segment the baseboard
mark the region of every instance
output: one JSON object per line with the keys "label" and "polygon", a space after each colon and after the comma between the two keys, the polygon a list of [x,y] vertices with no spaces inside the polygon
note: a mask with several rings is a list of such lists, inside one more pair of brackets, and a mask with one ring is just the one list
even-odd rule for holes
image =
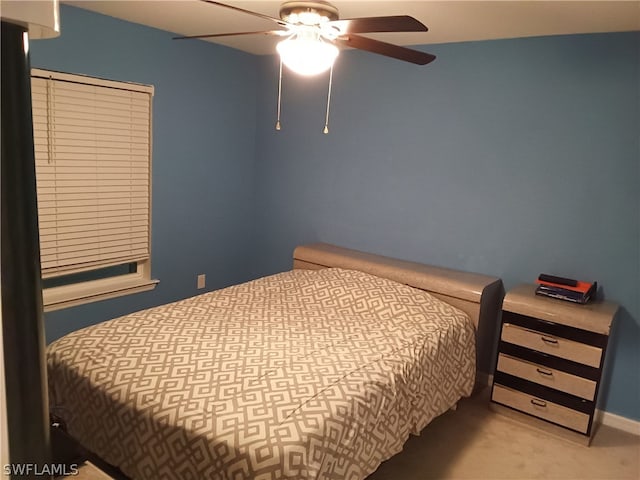
{"label": "baseboard", "polygon": [[597,409],[596,409],[594,421],[601,424],[639,436],[640,436],[640,421],[634,420],[621,416]]}
{"label": "baseboard", "polygon": [[[633,434],[640,437],[640,421],[633,420],[625,417],[607,412],[602,410],[596,409],[594,418],[594,422],[600,424],[604,425]],[[493,375],[485,372],[478,371],[476,377],[476,389],[486,386],[491,386],[493,382]]]}

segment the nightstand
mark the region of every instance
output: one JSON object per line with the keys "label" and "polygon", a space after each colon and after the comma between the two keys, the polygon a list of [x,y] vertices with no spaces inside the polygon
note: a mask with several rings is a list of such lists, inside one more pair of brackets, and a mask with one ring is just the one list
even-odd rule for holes
{"label": "nightstand", "polygon": [[535,295],[535,285],[520,285],[507,293],[503,302],[502,325],[497,355],[490,405],[493,410],[565,438],[589,445],[593,431],[593,421],[611,325],[618,309],[617,305],[610,302],[594,302],[582,305]]}

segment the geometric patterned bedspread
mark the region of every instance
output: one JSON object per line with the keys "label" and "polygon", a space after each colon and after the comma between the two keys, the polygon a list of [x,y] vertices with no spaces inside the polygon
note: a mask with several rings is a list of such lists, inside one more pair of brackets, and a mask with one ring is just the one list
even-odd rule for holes
{"label": "geometric patterned bedspread", "polygon": [[46,349],[51,410],[64,420],[72,437],[134,479],[262,479],[364,479],[384,461],[401,450],[410,433],[418,434],[431,420],[471,393],[475,377],[475,329],[465,313],[422,291],[392,281],[352,270],[326,269],[290,271],[131,314],[72,333],[54,342]]}

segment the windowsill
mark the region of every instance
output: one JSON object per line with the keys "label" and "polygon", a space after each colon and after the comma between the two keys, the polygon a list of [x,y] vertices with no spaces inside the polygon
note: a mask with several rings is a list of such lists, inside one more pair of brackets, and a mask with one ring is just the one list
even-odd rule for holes
{"label": "windowsill", "polygon": [[44,311],[48,312],[103,300],[110,299],[126,295],[153,290],[160,281],[144,278],[140,273],[134,273],[110,278],[89,281],[81,283],[50,288],[43,290],[43,297]]}

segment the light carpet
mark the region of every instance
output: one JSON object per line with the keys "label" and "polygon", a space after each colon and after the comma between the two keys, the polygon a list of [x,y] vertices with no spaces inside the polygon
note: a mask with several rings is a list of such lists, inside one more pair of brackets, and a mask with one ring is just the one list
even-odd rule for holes
{"label": "light carpet", "polygon": [[489,410],[488,405],[488,387],[470,398],[461,401],[457,410],[448,412],[436,419],[422,431],[420,436],[410,438],[402,452],[381,465],[367,480],[478,479],[580,479],[605,480],[640,479],[640,437],[605,426],[600,426],[596,431],[590,447],[579,445],[523,425]]}

